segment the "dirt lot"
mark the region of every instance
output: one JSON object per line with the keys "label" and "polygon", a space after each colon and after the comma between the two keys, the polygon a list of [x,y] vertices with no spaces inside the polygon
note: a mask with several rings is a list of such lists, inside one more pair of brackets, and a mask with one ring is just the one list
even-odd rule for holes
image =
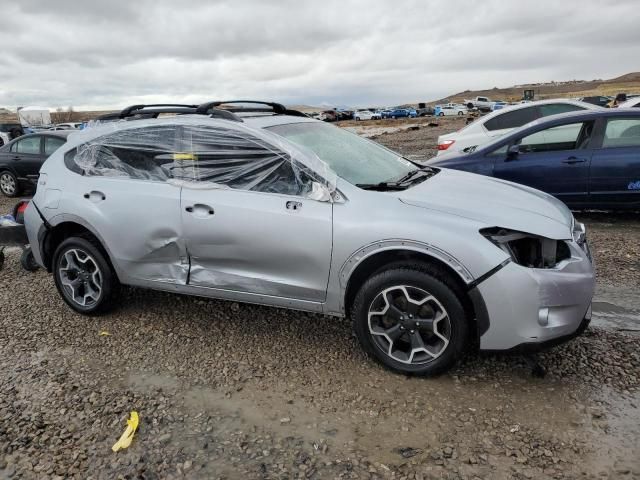
{"label": "dirt lot", "polygon": [[[28,273],[19,269],[19,251],[10,252],[0,281],[0,478],[354,478],[463,479],[640,478],[640,358],[637,331],[640,325],[640,301],[636,294],[640,281],[640,224],[634,215],[579,214],[586,223],[599,271],[594,324],[585,335],[540,357],[550,373],[543,379],[533,378],[520,357],[470,354],[453,372],[433,380],[407,378],[384,371],[361,353],[348,321],[310,314],[124,288],[117,309],[103,317],[87,318],[72,313],[59,298],[52,281],[45,272]],[[437,134],[457,128],[455,119],[435,128],[421,125],[419,129],[377,134],[376,140],[417,158],[430,156]],[[142,423],[130,449],[113,454],[110,448],[123,431],[129,411],[138,410]],[[7,213],[12,202],[0,197],[0,213]]]}

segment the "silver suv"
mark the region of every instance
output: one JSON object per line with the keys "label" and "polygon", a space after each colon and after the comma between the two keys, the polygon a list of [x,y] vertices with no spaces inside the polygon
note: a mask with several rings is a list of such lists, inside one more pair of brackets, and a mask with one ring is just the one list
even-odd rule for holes
{"label": "silver suv", "polygon": [[468,173],[420,166],[373,142],[275,103],[243,102],[212,102],[198,106],[136,106],[123,110],[116,120],[69,135],[67,143],[50,157],[42,167],[36,194],[25,215],[29,239],[37,262],[49,270],[64,301],[77,312],[93,314],[113,306],[118,284],[350,317],[363,350],[386,366],[405,373],[431,375],[447,370],[465,351],[475,348],[495,350],[524,349],[558,343],[579,333],[588,325],[595,275],[583,228],[561,201],[528,187]]}

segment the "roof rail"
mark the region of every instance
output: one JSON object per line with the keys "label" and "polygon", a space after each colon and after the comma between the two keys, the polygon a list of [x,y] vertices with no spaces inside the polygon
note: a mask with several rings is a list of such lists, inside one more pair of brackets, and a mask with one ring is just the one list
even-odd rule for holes
{"label": "roof rail", "polygon": [[[134,119],[132,117],[136,117],[135,119],[145,119],[156,118],[163,113],[186,114],[200,114],[197,110],[199,105],[179,104],[137,104],[127,107],[118,113],[105,114],[97,119],[102,120],[109,121],[125,119]],[[213,108],[201,113],[207,115],[213,118],[220,118],[229,120],[243,122],[240,118],[229,111]]]}
{"label": "roof rail", "polygon": [[252,107],[227,107],[219,110],[238,113],[244,112],[259,113],[272,113],[276,115],[286,115],[307,117],[307,115],[299,111],[287,109],[285,106],[279,103],[250,100],[231,100],[227,101],[214,101],[205,103],[198,106],[195,113],[200,114],[204,114],[211,109],[224,105],[238,104],[263,105],[268,108]]}
{"label": "roof rail", "polygon": [[[119,115],[120,119],[123,119],[137,114],[146,113],[152,114],[156,117],[161,113],[194,113],[198,106],[197,105],[175,104],[136,104],[128,107],[122,110]],[[151,108],[154,110],[147,112],[142,112],[142,111]]]}

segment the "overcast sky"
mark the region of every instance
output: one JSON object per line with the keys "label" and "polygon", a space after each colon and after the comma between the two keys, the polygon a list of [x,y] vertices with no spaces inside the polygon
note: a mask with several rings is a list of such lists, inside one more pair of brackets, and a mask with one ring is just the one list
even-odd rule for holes
{"label": "overcast sky", "polygon": [[0,107],[39,105],[48,107],[119,108],[130,104],[166,101],[196,103],[211,99],[249,98],[270,99],[291,104],[369,106],[433,100],[464,90],[555,80],[609,78],[640,69],[640,33],[638,1],[534,0],[438,0],[323,0],[119,1],[22,0],[2,3],[0,10]]}

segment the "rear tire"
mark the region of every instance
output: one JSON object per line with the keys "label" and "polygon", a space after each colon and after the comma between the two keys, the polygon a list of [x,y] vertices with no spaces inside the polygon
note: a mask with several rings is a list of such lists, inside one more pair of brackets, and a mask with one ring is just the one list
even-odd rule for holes
{"label": "rear tire", "polygon": [[440,117],[443,117],[444,115],[443,111],[442,113],[441,111],[439,114]]}
{"label": "rear tire", "polygon": [[93,315],[107,311],[112,305],[111,298],[118,284],[117,279],[99,244],[93,239],[77,237],[70,237],[62,242],[55,251],[53,259],[53,273],[56,286],[63,300],[76,312],[87,315]]}
{"label": "rear tire", "polygon": [[0,172],[0,190],[5,196],[10,197],[15,197],[21,194],[21,190],[18,179],[12,172],[7,170]]}
{"label": "rear tire", "polygon": [[464,112],[463,111],[459,111],[458,114],[458,116],[463,116],[464,114]]}
{"label": "rear tire", "polygon": [[351,312],[355,333],[364,351],[385,367],[400,373],[423,376],[434,376],[448,370],[459,360],[468,341],[469,326],[464,307],[453,283],[446,274],[432,267],[420,264],[400,263],[373,275],[360,289],[354,301]]}

